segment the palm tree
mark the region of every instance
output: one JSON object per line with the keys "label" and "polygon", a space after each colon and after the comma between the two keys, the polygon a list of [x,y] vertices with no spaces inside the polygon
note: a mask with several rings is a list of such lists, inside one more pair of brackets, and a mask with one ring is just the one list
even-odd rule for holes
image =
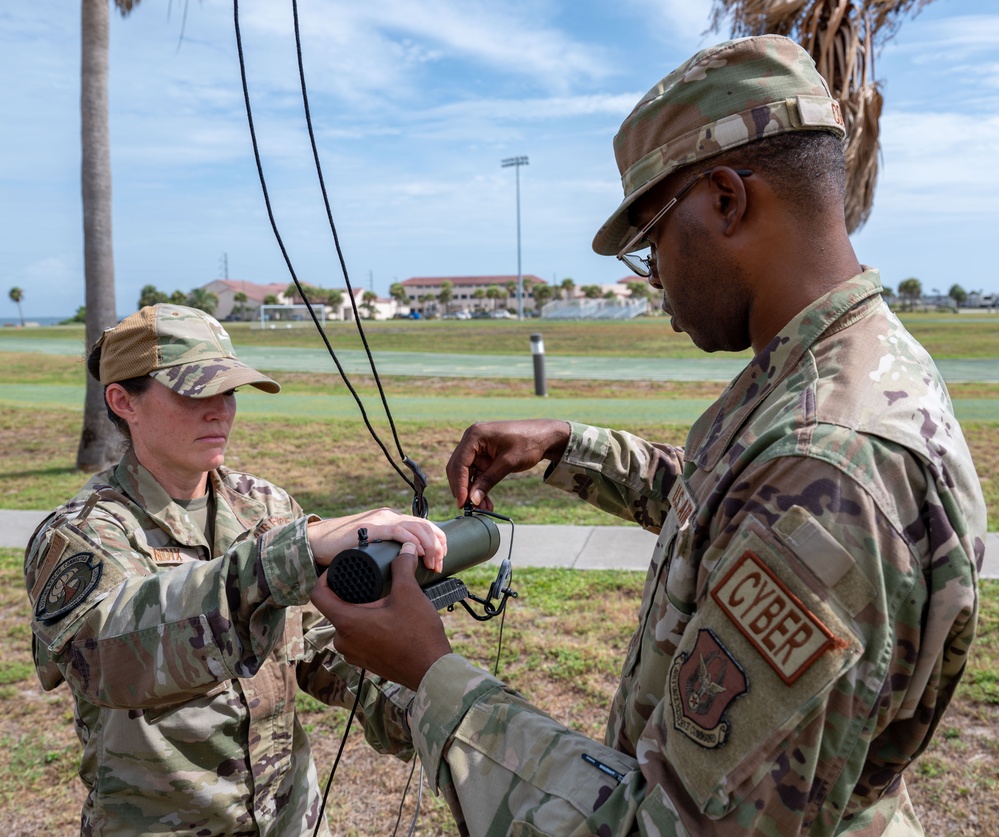
{"label": "palm tree", "polygon": [[241,291],[234,293],[233,298],[234,304],[233,311],[240,322],[245,319],[246,305],[249,299],[247,293]]}
{"label": "palm tree", "polygon": [[504,298],[503,290],[502,292],[498,285],[489,285],[486,290],[486,298],[494,301],[493,302],[492,309],[493,311],[497,310],[497,301]]}
{"label": "palm tree", "polygon": [[[108,107],[109,0],[81,0],[81,182],[84,236],[85,303],[86,313],[86,347],[88,353],[105,329],[117,322],[115,297],[112,230],[111,177]],[[87,375],[83,422],[76,463],[78,469],[91,473],[106,468],[116,460],[117,432],[107,419],[102,385]],[[115,7],[125,17],[140,0],[114,0]]]}
{"label": "palm tree", "polygon": [[736,36],[770,33],[793,37],[808,51],[841,107],[847,133],[844,149],[847,166],[846,223],[851,234],[865,224],[871,212],[878,173],[879,141],[879,122],[883,101],[873,69],[874,54],[896,33],[904,14],[917,12],[933,0],[714,0],[710,27],[717,31],[728,16],[732,19],[732,34]]}
{"label": "palm tree", "polygon": [[573,297],[575,289],[575,283],[572,278],[566,277],[561,281],[561,287],[565,295],[565,300],[571,300]]}
{"label": "palm tree", "polygon": [[554,287],[543,283],[532,285],[531,294],[534,301],[535,309],[539,311],[541,308],[555,296],[557,291]]}
{"label": "palm tree", "polygon": [[218,297],[216,294],[203,288],[194,288],[188,296],[186,304],[190,307],[201,310],[210,315],[214,314],[219,302]]}
{"label": "palm tree", "polygon": [[446,315],[449,311],[449,307],[450,303],[453,299],[453,283],[446,280],[441,284],[437,299],[443,307],[443,311]]}
{"label": "palm tree", "polygon": [[376,319],[377,312],[376,303],[378,298],[376,293],[367,289],[362,295],[362,300],[360,309],[366,312],[368,319]]}
{"label": "palm tree", "polygon": [[21,302],[23,298],[24,294],[22,289],[18,287],[12,287],[9,292],[9,298],[17,304],[21,326],[23,328],[25,324]]}
{"label": "palm tree", "polygon": [[516,299],[518,286],[516,280],[510,280],[505,283],[505,288],[508,306],[513,307],[509,305],[511,299]]}
{"label": "palm tree", "polygon": [[903,302],[903,307],[912,310],[918,302],[922,296],[922,286],[920,280],[913,277],[911,277],[899,283],[898,290],[898,294]]}
{"label": "palm tree", "polygon": [[143,286],[140,292],[140,296],[138,302],[138,309],[155,304],[167,302],[169,298],[166,294],[160,291],[153,284],[148,284]]}
{"label": "palm tree", "polygon": [[395,282],[389,286],[389,297],[396,301],[397,305],[401,307],[408,306],[409,304],[409,297],[405,286],[399,282]]}
{"label": "palm tree", "polygon": [[337,289],[330,289],[325,292],[324,304],[330,308],[332,312],[332,316],[336,319],[343,319],[343,308],[345,297],[344,291]]}

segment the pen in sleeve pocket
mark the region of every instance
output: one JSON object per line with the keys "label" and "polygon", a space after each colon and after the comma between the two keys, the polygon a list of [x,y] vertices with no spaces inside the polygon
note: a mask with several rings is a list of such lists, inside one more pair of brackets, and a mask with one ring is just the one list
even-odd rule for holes
{"label": "pen in sleeve pocket", "polygon": [[625,775],[620,773],[609,766],[603,763],[586,753],[582,753],[581,758],[586,762],[621,783],[625,779]]}

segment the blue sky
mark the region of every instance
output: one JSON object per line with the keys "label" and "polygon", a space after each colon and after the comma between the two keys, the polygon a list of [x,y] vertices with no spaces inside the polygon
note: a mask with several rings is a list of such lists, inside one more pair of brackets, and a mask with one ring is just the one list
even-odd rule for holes
{"label": "blue sky", "polygon": [[[592,235],[621,199],[610,139],[642,93],[693,52],[729,35],[707,32],[708,0],[304,0],[299,7],[311,110],[335,217],[352,284],[385,294],[391,282],[417,276],[516,274],[517,269],[515,175],[500,160],[526,154],[530,164],[520,169],[523,271],[554,282],[570,276],[579,284],[615,282],[624,275],[616,261],[591,253]],[[191,0],[181,43],[182,2],[143,1],[127,19],[112,15],[110,89],[117,304],[122,316],[133,311],[142,285],[187,291],[222,276],[226,257],[229,277],[263,283],[291,281],[267,221],[243,108],[230,2]],[[879,267],[888,286],[914,275],[928,292],[960,284],[967,290],[999,291],[997,261],[999,170],[999,7],[993,0],[938,0],[905,21],[875,62],[883,87],[882,166],[872,219],[853,239],[861,262]],[[0,317],[17,316],[7,290],[22,287],[25,316],[69,315],[84,301],[79,173],[79,6],[20,2],[0,10],[0,74],[4,89],[0,136]],[[254,118],[277,220],[299,279],[325,287],[344,287],[311,158],[299,91],[290,2],[242,0],[240,10]]]}

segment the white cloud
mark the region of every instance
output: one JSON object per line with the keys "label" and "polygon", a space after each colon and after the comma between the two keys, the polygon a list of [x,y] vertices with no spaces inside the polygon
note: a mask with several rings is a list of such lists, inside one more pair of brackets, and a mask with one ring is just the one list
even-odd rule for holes
{"label": "white cloud", "polygon": [[677,63],[699,50],[715,42],[724,40],[730,35],[727,31],[707,32],[714,0],[625,0],[625,4],[637,19],[644,19],[650,33],[664,42],[676,46],[683,55],[679,56]]}
{"label": "white cloud", "polygon": [[903,24],[892,47],[901,53],[910,55],[915,62],[926,64],[932,64],[941,69],[968,61],[983,52],[994,54],[999,43],[999,15],[966,14],[933,21],[930,25],[923,26],[919,16]]}
{"label": "white cloud", "polygon": [[877,209],[903,213],[908,217],[947,214],[974,216],[994,212],[994,196],[999,190],[999,170],[992,164],[999,156],[999,115],[983,118],[964,113],[946,112],[927,113],[905,112],[886,115],[882,120],[882,147],[883,159],[877,197]]}
{"label": "white cloud", "polygon": [[[608,76],[612,71],[604,46],[580,42],[544,17],[559,8],[553,4],[518,2],[493,3],[482,0],[385,0],[373,4],[343,0],[321,7],[302,7],[299,15],[310,86],[332,92],[356,103],[373,94],[400,101],[419,91],[428,74],[446,64],[449,85],[460,86],[479,69],[514,76],[541,90],[569,92],[580,84]],[[270,3],[241,5],[241,18],[272,45],[293,43],[292,20],[287,10]]]}

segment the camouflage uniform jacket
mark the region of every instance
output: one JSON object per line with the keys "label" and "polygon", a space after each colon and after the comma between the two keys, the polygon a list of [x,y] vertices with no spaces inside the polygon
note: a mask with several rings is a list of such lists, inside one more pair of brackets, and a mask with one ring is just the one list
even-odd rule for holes
{"label": "camouflage uniform jacket", "polygon": [[[357,674],[332,651],[332,629],[307,601],[317,576],[301,509],[286,492],[263,480],[222,468],[209,474],[216,499],[214,559],[202,532],[130,453],[116,467],[91,479],[74,500],[56,510],[35,533],[26,552],[25,579],[33,610],[33,655],[42,686],[50,690],[67,680],[74,694],[77,733],[83,745],[80,775],[88,789],[80,832],[86,835],[184,834],[211,835],[312,835],[320,805],[316,773],[308,741],[295,712],[295,696],[299,687],[330,705],[350,705],[357,687]],[[395,685],[367,683],[360,710],[368,719],[366,734],[376,748],[405,755],[410,745],[405,712],[412,694]]]}
{"label": "camouflage uniform jacket", "polygon": [[977,572],[984,554],[985,508],[979,481],[943,382],[929,357],[885,306],[875,270],[846,282],[799,314],[760,352],[691,429],[684,449],[649,443],[625,433],[573,424],[568,448],[546,479],[590,503],[659,533],[603,746],[567,729],[455,654],[433,665],[417,692],[411,721],[415,746],[468,834],[541,835],[869,835],[922,833],[900,774],[927,744],[964,668],[977,614]]}

